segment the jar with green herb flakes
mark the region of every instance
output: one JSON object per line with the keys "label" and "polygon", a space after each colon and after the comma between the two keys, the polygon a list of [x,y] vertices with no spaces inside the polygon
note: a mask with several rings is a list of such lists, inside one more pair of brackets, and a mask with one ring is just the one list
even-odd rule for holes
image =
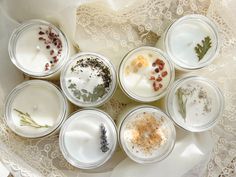
{"label": "jar with green herb flakes", "polygon": [[111,62],[105,57],[101,55],[95,53],[91,53],[87,52],[87,53],[82,52],[72,57],[66,65],[62,72],[60,81],[62,89],[66,95],[69,100],[76,105],[82,107],[88,107],[99,106],[103,104],[110,99],[115,90],[116,86],[116,76],[115,69]]}
{"label": "jar with green herb flakes", "polygon": [[216,84],[212,81],[206,78],[195,76],[189,76],[177,80],[169,90],[165,99],[165,107],[166,111],[177,125],[189,131],[194,132],[199,132],[207,130],[213,127],[222,115],[224,107],[224,98],[222,93]]}

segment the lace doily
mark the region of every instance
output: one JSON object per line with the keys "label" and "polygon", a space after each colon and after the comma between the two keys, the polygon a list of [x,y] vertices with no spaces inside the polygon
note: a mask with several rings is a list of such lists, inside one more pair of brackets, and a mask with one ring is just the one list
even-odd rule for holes
{"label": "lace doily", "polygon": [[[176,19],[184,15],[195,13],[203,14],[213,19],[219,27],[222,45],[220,54],[212,65],[195,73],[203,75],[216,81],[222,88],[225,98],[225,110],[222,118],[212,131],[213,137],[216,143],[210,159],[202,163],[184,176],[194,176],[225,177],[236,176],[236,94],[236,52],[233,52],[236,46],[236,35],[233,29],[233,18],[228,11],[230,2],[225,0],[143,0],[120,9],[111,9],[108,4],[100,2],[93,2],[80,5],[77,9],[76,14],[76,32],[73,41],[79,46],[82,51],[89,51],[98,52],[108,56],[117,67],[120,60],[125,53],[130,50],[139,46],[146,45],[154,46],[158,39],[162,34],[167,26]],[[39,139],[27,139],[17,136],[8,129],[3,119],[0,119],[0,149],[1,159],[6,166],[12,171],[13,175],[26,177],[43,176],[49,177],[54,176],[58,177],[69,176],[78,176],[79,170],[73,167],[65,161],[59,149],[58,140],[58,134]],[[120,111],[130,100],[123,96],[118,92],[116,96],[101,108],[107,111],[112,117],[116,118]],[[2,118],[3,99],[4,98],[0,97],[0,113]]]}

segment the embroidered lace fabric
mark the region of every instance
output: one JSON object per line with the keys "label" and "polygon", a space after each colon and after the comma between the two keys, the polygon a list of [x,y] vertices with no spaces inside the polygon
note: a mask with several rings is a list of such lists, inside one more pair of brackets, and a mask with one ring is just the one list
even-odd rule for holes
{"label": "embroidered lace fabric", "polygon": [[[121,58],[128,51],[139,46],[146,45],[154,46],[158,39],[163,33],[168,25],[183,15],[196,13],[205,15],[211,18],[215,21],[219,28],[222,46],[219,55],[213,64],[199,71],[191,73],[205,76],[217,82],[223,91],[225,98],[225,110],[223,116],[218,123],[212,130],[212,135],[215,141],[215,145],[210,158],[201,163],[183,176],[189,177],[203,176],[212,177],[225,177],[236,176],[236,73],[236,51],[234,51],[236,46],[236,23],[232,21],[236,18],[229,11],[231,1],[221,0],[143,0],[133,3],[127,4],[128,6],[122,9],[112,8],[109,4],[98,2],[84,3],[78,6],[76,12],[76,25],[73,40],[82,51],[89,51],[98,52],[111,58],[111,59],[117,67]],[[11,132],[2,118],[0,121],[0,148],[1,160],[12,172],[14,176],[31,177],[42,176],[51,177],[78,176],[79,170],[73,167],[65,161],[59,149],[58,142],[58,134],[52,135],[48,137],[37,139],[25,139],[18,136]],[[119,113],[130,101],[118,91],[114,98],[101,107],[113,117],[116,118]],[[104,171],[112,169],[123,158],[118,158],[115,163],[105,168]],[[3,95],[0,98],[0,116],[3,117]]]}

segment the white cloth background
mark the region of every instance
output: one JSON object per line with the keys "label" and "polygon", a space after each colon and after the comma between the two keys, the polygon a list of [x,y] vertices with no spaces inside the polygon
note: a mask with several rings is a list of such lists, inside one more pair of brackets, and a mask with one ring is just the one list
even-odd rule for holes
{"label": "white cloth background", "polygon": [[[236,176],[235,168],[236,164],[236,59],[236,23],[235,19],[236,11],[236,2],[233,0],[128,0],[69,0],[65,1],[61,0],[0,0],[0,94],[0,117],[2,117],[2,111],[4,100],[6,96],[12,88],[24,79],[23,74],[17,70],[11,63],[8,56],[7,48],[9,36],[14,28],[22,21],[34,18],[38,18],[50,21],[58,25],[67,35],[70,39],[72,44],[84,51],[91,51],[100,53],[109,57],[117,67],[123,55],[129,50],[142,45],[154,45],[167,26],[176,19],[186,14],[197,13],[203,14],[214,20],[218,26],[220,31],[222,45],[220,54],[212,65],[202,70],[194,72],[193,74],[205,76],[217,82],[223,91],[226,99],[226,105],[224,114],[220,122],[211,132],[214,142],[214,147],[207,147],[210,138],[204,141],[207,136],[203,135],[199,136],[190,134],[186,135],[184,140],[179,139],[179,150],[177,147],[175,152],[187,147],[186,142],[194,141],[197,148],[204,156],[199,155],[197,160],[187,161],[188,168],[183,169],[177,176],[185,175],[187,177],[194,176],[223,177]],[[17,136],[10,131],[6,126],[2,118],[0,120],[0,159],[15,176],[27,176],[31,177],[36,176],[50,176],[111,177],[115,177],[121,173],[124,177],[140,177],[137,175],[142,175],[142,169],[131,162],[118,152],[114,158],[117,159],[102,171],[109,171],[100,174],[96,173],[85,174],[69,165],[64,159],[61,154],[58,145],[58,139],[57,135],[45,138],[34,140],[27,140]],[[115,97],[102,108],[114,117],[116,117],[122,108],[131,101],[118,90]],[[133,176],[127,176],[132,170],[141,172]],[[182,163],[176,163],[169,168],[174,170],[172,166],[180,167]],[[150,170],[149,176],[155,176],[155,171]],[[149,169],[156,168],[156,166],[150,166]]]}

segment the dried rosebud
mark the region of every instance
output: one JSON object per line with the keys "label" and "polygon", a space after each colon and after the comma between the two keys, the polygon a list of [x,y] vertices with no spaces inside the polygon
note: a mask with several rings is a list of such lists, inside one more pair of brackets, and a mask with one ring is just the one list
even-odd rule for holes
{"label": "dried rosebud", "polygon": [[155,80],[155,78],[156,77],[152,76],[151,75],[150,80]]}
{"label": "dried rosebud", "polygon": [[156,59],[155,63],[158,65],[164,65],[164,62],[160,59]]}
{"label": "dried rosebud", "polygon": [[159,82],[163,80],[162,79],[160,76],[155,80]]}
{"label": "dried rosebud", "polygon": [[164,66],[163,65],[159,65],[159,70],[163,70]]}
{"label": "dried rosebud", "polygon": [[165,71],[161,73],[162,77],[165,77],[168,73],[169,72]]}

